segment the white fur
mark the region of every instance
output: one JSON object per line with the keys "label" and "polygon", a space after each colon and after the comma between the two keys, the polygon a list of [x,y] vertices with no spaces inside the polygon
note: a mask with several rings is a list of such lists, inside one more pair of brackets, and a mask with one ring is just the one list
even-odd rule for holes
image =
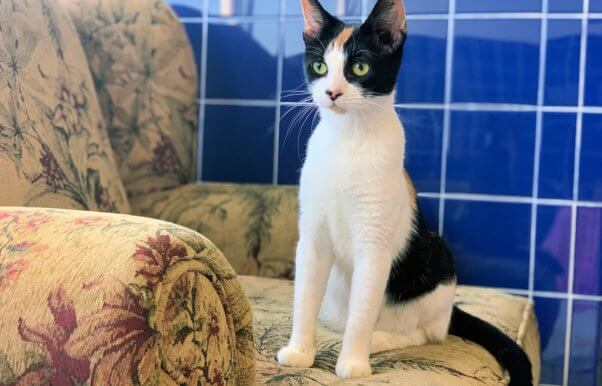
{"label": "white fur", "polygon": [[[372,372],[368,361],[369,353],[444,340],[446,336],[451,313],[455,284],[441,285],[431,293],[402,305],[388,306],[383,301],[386,283],[393,260],[405,247],[412,230],[412,203],[403,171],[405,148],[404,132],[393,105],[393,95],[365,99],[357,88],[342,76],[345,57],[342,51],[329,49],[324,57],[330,73],[309,86],[313,96],[320,109],[321,120],[310,139],[300,184],[300,238],[297,249],[293,323],[293,331],[288,345],[279,351],[278,359],[281,364],[296,367],[310,367],[314,362],[316,321],[319,311],[323,325],[344,333],[342,349],[336,365],[336,374],[344,378],[367,376]],[[333,103],[326,95],[325,90],[342,91],[343,95]]]}

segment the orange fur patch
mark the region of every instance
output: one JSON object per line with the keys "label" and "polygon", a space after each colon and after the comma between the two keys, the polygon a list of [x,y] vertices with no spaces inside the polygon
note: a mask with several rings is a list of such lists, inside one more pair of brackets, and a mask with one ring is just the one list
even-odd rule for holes
{"label": "orange fur patch", "polygon": [[333,42],[333,48],[338,49],[342,48],[344,44],[348,41],[351,36],[353,31],[353,27],[347,27],[343,29],[343,30],[336,38]]}
{"label": "orange fur patch", "polygon": [[408,194],[410,199],[411,207],[416,210],[416,198],[417,194],[411,178],[408,173],[404,168],[404,177],[406,181],[406,183],[408,187]]}

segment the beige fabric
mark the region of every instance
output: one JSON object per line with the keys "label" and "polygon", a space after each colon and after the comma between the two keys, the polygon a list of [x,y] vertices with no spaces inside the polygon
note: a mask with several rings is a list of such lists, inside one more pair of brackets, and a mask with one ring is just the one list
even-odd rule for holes
{"label": "beige fabric", "polygon": [[108,140],[93,83],[78,35],[68,16],[56,3],[46,0],[13,0],[0,2],[0,183],[0,205],[17,205],[70,208],[108,211],[129,212],[129,207]]}
{"label": "beige fabric", "polygon": [[196,148],[196,137],[198,113],[197,77],[194,58],[186,32],[176,16],[164,2],[155,0],[59,0],[70,12],[81,38],[92,72],[123,182],[130,196],[177,186],[195,180]]}
{"label": "beige fabric", "polygon": [[177,223],[203,233],[219,247],[239,274],[252,275],[280,278],[292,278],[294,274],[294,264],[295,248],[298,237],[297,230],[297,187],[256,185],[216,184],[190,184],[172,190],[154,193],[131,199],[133,213]]}
{"label": "beige fabric", "polygon": [[[341,336],[320,326],[318,332],[318,351],[314,366],[309,369],[294,369],[280,366],[275,359],[278,349],[287,343],[291,329],[293,282],[289,281],[254,277],[239,277],[242,284],[253,305],[255,342],[257,350],[257,384],[292,385],[368,385],[387,384],[403,386],[502,385],[506,384],[502,369],[492,356],[479,346],[452,336],[443,344],[415,347],[372,355],[371,362],[374,374],[368,378],[352,380],[342,380],[333,373],[341,342]],[[521,335],[520,341],[531,359],[536,385],[539,381],[540,363],[537,327],[531,303],[523,298],[506,295],[489,289],[460,286],[457,291],[456,302],[466,311],[494,324],[515,340]]]}
{"label": "beige fabric", "polygon": [[234,272],[221,253],[209,240],[197,233],[170,223],[130,216],[76,211],[0,207],[0,385],[176,385],[187,384],[246,385],[252,383],[255,375],[251,309]]}

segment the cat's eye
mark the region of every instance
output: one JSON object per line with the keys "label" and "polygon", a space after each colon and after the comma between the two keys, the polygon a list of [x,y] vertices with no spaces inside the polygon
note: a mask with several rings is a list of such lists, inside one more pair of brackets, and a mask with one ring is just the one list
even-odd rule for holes
{"label": "cat's eye", "polygon": [[357,62],[353,64],[353,68],[352,68],[354,75],[358,76],[359,77],[365,76],[368,72],[370,68],[369,64]]}
{"label": "cat's eye", "polygon": [[327,64],[322,61],[317,61],[312,63],[312,68],[315,73],[319,75],[324,75],[328,72],[328,68]]}

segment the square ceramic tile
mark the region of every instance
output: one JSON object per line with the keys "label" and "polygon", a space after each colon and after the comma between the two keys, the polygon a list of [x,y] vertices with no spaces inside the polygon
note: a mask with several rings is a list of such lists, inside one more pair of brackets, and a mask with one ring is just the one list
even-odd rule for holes
{"label": "square ceramic tile", "polygon": [[211,23],[208,29],[207,88],[207,98],[218,99],[275,99],[276,91],[278,35],[279,27],[277,22],[230,23],[226,22],[217,24]]}
{"label": "square ceramic tile", "polygon": [[[202,24],[194,22],[195,23],[188,22],[183,24],[188,35],[193,52],[196,64],[197,72],[197,80],[200,81],[201,67],[202,35]],[[200,87],[199,90],[200,93]]]}
{"label": "square ceramic tile", "polygon": [[209,15],[219,17],[244,16],[249,17],[258,16],[256,17],[274,16],[278,16],[280,11],[280,0],[209,0]]}
{"label": "square ceramic tile", "polygon": [[537,12],[541,10],[541,0],[508,0],[504,1],[490,0],[457,0],[456,5],[456,11],[459,12]]}
{"label": "square ceramic tile", "polygon": [[578,13],[582,12],[583,8],[583,0],[548,0],[548,11],[552,13]]}
{"label": "square ceramic tile", "polygon": [[535,114],[520,112],[458,112],[452,112],[447,167],[447,191],[456,193],[532,196],[535,130]]}
{"label": "square ceramic tile", "polygon": [[[408,15],[421,14],[440,14],[448,12],[449,0],[405,0],[404,3]],[[369,13],[373,8],[376,3],[376,0],[367,0],[368,4],[367,8]]]}
{"label": "square ceramic tile", "polygon": [[534,289],[540,291],[567,292],[567,287],[570,249],[571,238],[570,234],[571,214],[571,208],[567,206],[551,206],[539,205],[537,209],[536,247],[535,262]]}
{"label": "square ceramic tile", "polygon": [[602,144],[602,116],[598,114],[585,114],[583,118],[581,159],[580,168],[579,195],[581,200],[590,201],[602,201],[602,168],[599,166],[602,165],[602,153],[600,150],[600,144]]}
{"label": "square ceramic tile", "polygon": [[228,106],[206,106],[205,115],[205,124],[203,145],[203,181],[214,181],[250,183],[272,183],[273,165],[274,122],[275,108]]}
{"label": "square ceramic tile", "polygon": [[478,285],[508,288],[528,289],[529,276],[529,250],[530,204],[521,204],[447,200],[445,208],[444,237],[455,258],[459,283],[469,285]]}
{"label": "square ceramic tile", "polygon": [[445,73],[445,61],[447,38],[447,21],[433,20],[410,20],[409,25],[409,34],[404,47],[404,54],[398,79],[396,99],[398,103],[443,103],[444,97]]}
{"label": "square ceramic tile", "polygon": [[310,106],[282,106],[281,109],[279,144],[279,157],[278,180],[279,184],[299,184],[300,172],[305,159],[307,143],[315,126],[318,122],[318,118],[317,108]]}
{"label": "square ceramic tile", "polygon": [[563,377],[565,346],[566,325],[567,301],[563,299],[555,299],[539,297],[535,297],[534,302],[536,315],[538,319],[538,324],[540,336],[542,365],[541,368],[541,384],[561,385],[563,382]]}
{"label": "square ceramic tile", "polygon": [[443,123],[443,112],[438,110],[423,110],[399,109],[398,112],[405,128],[406,140],[406,147],[405,166],[413,181],[418,192],[440,192],[441,163],[441,154]]}
{"label": "square ceramic tile", "polygon": [[590,4],[589,11],[592,12],[598,13],[602,12],[602,0],[590,0]]}
{"label": "square ceramic tile", "polygon": [[574,158],[575,144],[576,120],[576,114],[568,113],[544,113],[543,117],[540,160],[539,183],[539,197],[546,198],[571,199],[573,195]]}
{"label": "square ceramic tile", "polygon": [[427,228],[432,231],[438,231],[439,221],[439,199],[431,198],[419,197],[419,205],[423,215]]}
{"label": "square ceramic tile", "polygon": [[579,66],[580,58],[581,20],[558,20],[548,19],[547,43],[545,93],[545,105],[576,106],[578,101]]}
{"label": "square ceramic tile", "polygon": [[584,207],[578,208],[577,217],[576,242],[575,268],[574,279],[574,292],[580,294],[602,296],[602,208],[591,208]]}
{"label": "square ceramic tile", "polygon": [[574,302],[573,309],[571,344],[571,351],[569,373],[569,380],[568,384],[571,386],[592,385],[600,385],[602,382],[602,363],[600,360],[600,351],[602,347],[602,311],[602,302],[595,302],[578,300]]}
{"label": "square ceramic tile", "polygon": [[285,26],[283,67],[281,100],[288,102],[297,102],[305,100],[310,96],[306,86],[304,70],[304,60],[305,46],[302,35],[304,29],[304,25],[303,21],[288,21]]}
{"label": "square ceramic tile", "polygon": [[453,84],[452,97],[454,102],[508,103],[515,104],[537,104],[537,88],[539,63],[540,21],[521,19],[505,20],[456,20],[453,62]]}
{"label": "square ceramic tile", "polygon": [[585,87],[585,104],[589,106],[602,106],[602,54],[600,54],[602,51],[602,20],[590,20],[588,27],[587,52],[586,80]]}
{"label": "square ceramic tile", "polygon": [[201,17],[202,15],[203,0],[167,0],[167,2],[174,11],[179,17]]}

